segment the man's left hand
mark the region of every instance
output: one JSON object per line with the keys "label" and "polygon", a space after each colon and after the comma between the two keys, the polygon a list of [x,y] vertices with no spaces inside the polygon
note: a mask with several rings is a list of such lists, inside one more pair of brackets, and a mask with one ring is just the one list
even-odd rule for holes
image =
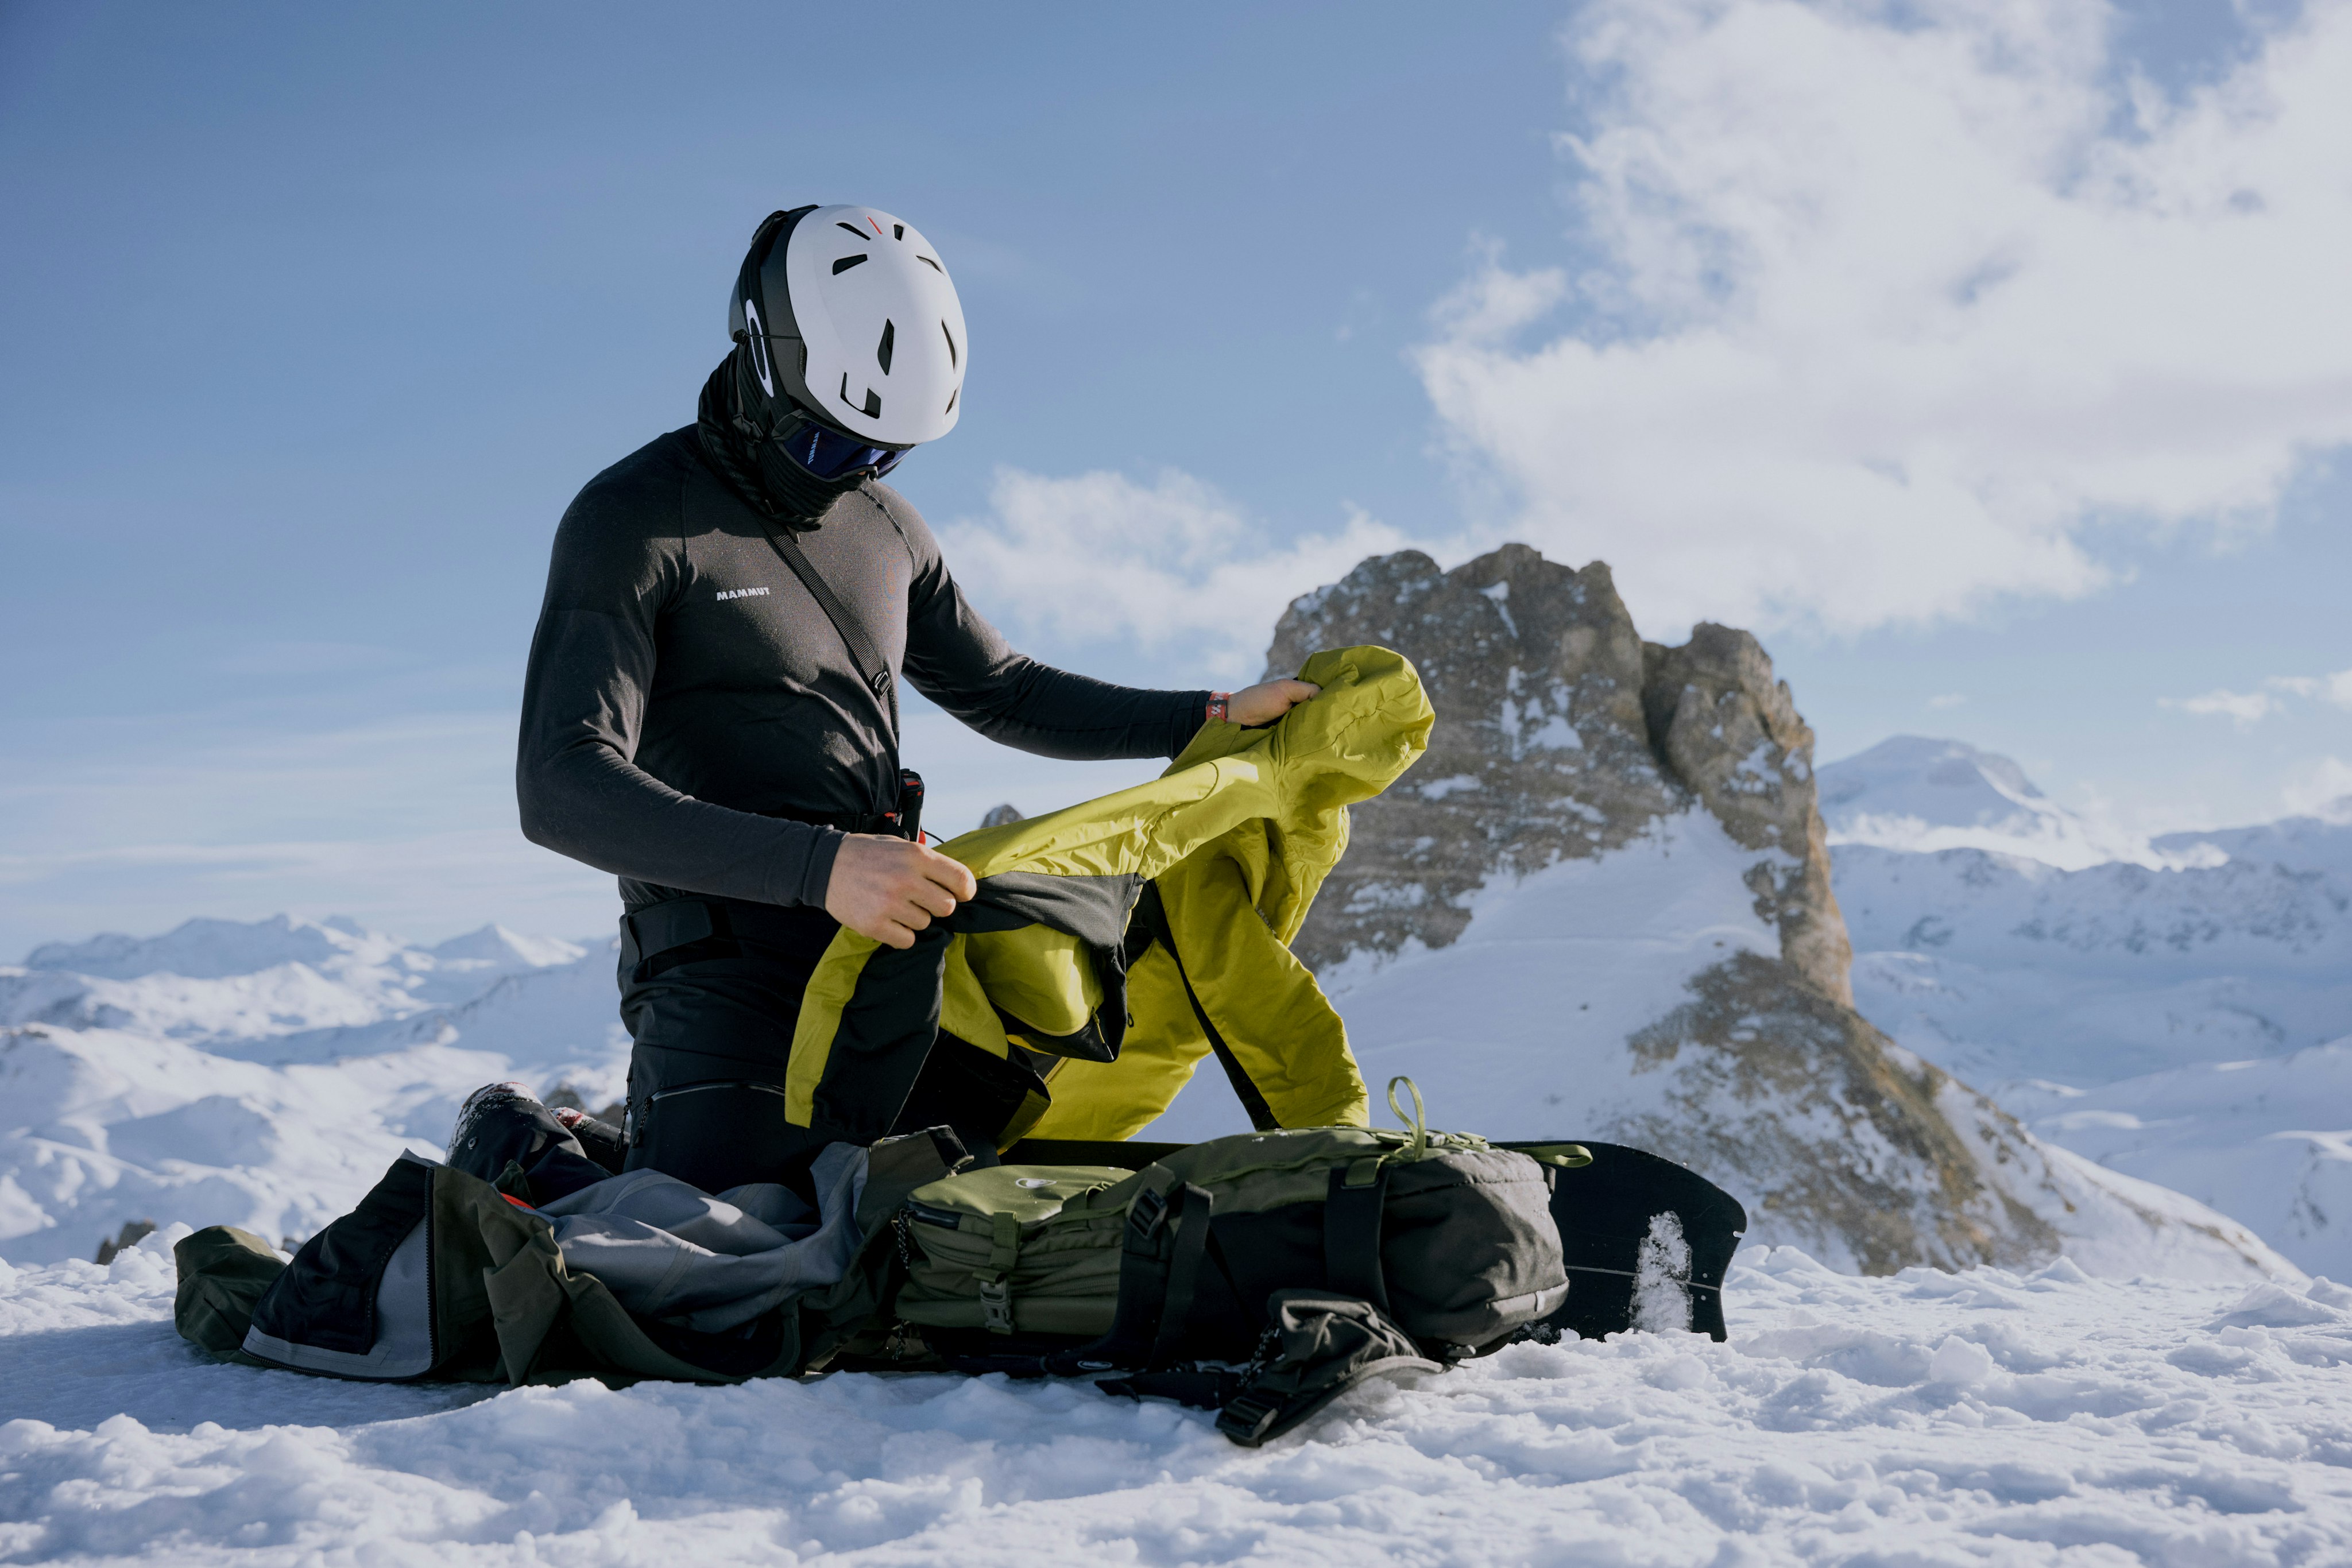
{"label": "man's left hand", "polygon": [[1267,725],[1280,718],[1294,706],[1319,695],[1320,686],[1296,679],[1286,678],[1266,682],[1230,694],[1227,715],[1231,722],[1245,727]]}

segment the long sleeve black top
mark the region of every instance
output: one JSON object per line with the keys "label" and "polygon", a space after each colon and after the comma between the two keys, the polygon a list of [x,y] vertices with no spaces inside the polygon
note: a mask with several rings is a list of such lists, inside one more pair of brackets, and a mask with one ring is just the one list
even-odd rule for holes
{"label": "long sleeve black top", "polygon": [[[526,677],[516,775],[523,831],[530,841],[617,875],[628,908],[693,892],[780,904],[822,904],[842,831],[765,813],[852,815],[895,806],[898,745],[896,692],[869,689],[833,622],[772,547],[758,516],[708,465],[693,426],[661,436],[591,480],[562,518]],[[1209,693],[1129,689],[1050,668],[1016,653],[964,600],[921,517],[890,487],[871,481],[840,497],[799,545],[891,665],[892,672],[981,734],[1033,753],[1074,759],[1174,756],[1202,723]]]}

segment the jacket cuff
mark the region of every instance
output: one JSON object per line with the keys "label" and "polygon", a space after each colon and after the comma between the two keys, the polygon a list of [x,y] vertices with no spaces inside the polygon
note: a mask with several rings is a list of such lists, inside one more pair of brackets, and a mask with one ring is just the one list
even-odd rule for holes
{"label": "jacket cuff", "polygon": [[1209,690],[1202,690],[1173,694],[1178,703],[1172,716],[1169,745],[1165,753],[1171,759],[1179,756],[1206,722],[1208,705],[1214,694]]}

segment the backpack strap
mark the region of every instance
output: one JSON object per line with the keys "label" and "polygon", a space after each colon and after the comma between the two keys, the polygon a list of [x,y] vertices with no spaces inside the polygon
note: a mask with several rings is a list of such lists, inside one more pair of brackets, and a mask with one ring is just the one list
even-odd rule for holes
{"label": "backpack strap", "polygon": [[1412,1338],[1376,1305],[1336,1292],[1286,1289],[1274,1291],[1267,1303],[1271,1325],[1262,1355],[1242,1375],[1242,1387],[1227,1398],[1216,1425],[1235,1444],[1255,1448],[1297,1427],[1341,1394],[1377,1375],[1444,1371],[1440,1364],[1423,1358]]}
{"label": "backpack strap", "polygon": [[1391,1312],[1381,1257],[1381,1227],[1388,1168],[1384,1162],[1371,1156],[1332,1170],[1324,1215],[1324,1240],[1328,1289],[1363,1299],[1384,1314]]}
{"label": "backpack strap", "polygon": [[1074,1375],[1116,1368],[1139,1369],[1157,1366],[1181,1336],[1196,1290],[1210,1228],[1211,1197],[1199,1186],[1183,1183],[1166,1194],[1147,1186],[1130,1204],[1124,1232],[1115,1316],[1109,1331],[1091,1343],[1044,1357],[1044,1370],[1056,1375]]}
{"label": "backpack strap", "polygon": [[783,560],[822,608],[843,640],[863,680],[877,697],[889,703],[895,722],[896,706],[889,667],[862,622],[852,615],[794,538],[777,530],[764,517],[760,523],[776,554]]}
{"label": "backpack strap", "polygon": [[1171,1254],[1157,1328],[1146,1366],[1159,1369],[1173,1363],[1190,1320],[1211,1229],[1211,1195],[1188,1183],[1176,1190],[1182,1207],[1171,1217]]}

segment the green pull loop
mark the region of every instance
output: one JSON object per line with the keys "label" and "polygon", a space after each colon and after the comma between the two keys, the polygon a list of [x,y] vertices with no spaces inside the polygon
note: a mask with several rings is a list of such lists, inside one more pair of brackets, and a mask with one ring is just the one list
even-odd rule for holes
{"label": "green pull loop", "polygon": [[[1425,1124],[1425,1110],[1419,1088],[1409,1076],[1398,1075],[1391,1080],[1387,1087],[1387,1100],[1391,1112],[1414,1134],[1410,1158],[1418,1161],[1424,1156],[1428,1144],[1428,1134]],[[1397,1086],[1402,1083],[1412,1099],[1413,1110],[1410,1117],[1404,1113],[1397,1099]]]}

